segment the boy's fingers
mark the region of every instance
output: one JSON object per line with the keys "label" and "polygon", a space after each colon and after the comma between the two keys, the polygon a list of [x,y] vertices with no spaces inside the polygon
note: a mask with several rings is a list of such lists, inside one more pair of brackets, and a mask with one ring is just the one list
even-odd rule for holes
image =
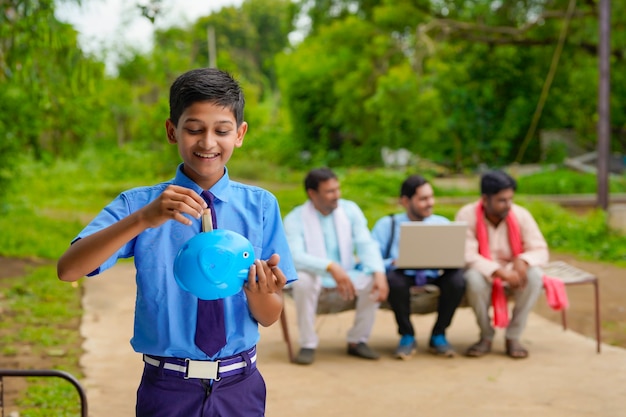
{"label": "boy's fingers", "polygon": [[255,290],[257,285],[258,285],[257,280],[257,269],[256,262],[251,265],[249,269],[247,285],[249,290]]}
{"label": "boy's fingers", "polygon": [[[199,218],[201,214],[200,206],[190,197],[176,192],[175,190],[168,187],[151,205],[159,211],[159,216],[165,216],[185,224],[190,224],[189,219],[184,218],[183,213],[185,213],[193,217]],[[187,202],[184,201],[186,197]]]}
{"label": "boy's fingers", "polygon": [[188,206],[201,213],[203,209],[208,207],[207,203],[202,196],[193,190],[181,186],[171,185],[166,188],[164,192],[173,201],[177,201],[182,203]]}
{"label": "boy's fingers", "polygon": [[179,212],[174,211],[174,213],[172,217],[175,220],[185,225],[192,225],[192,221],[188,218],[183,215]]}
{"label": "boy's fingers", "polygon": [[276,278],[275,284],[277,284],[277,286],[281,286],[285,284],[287,280],[286,277],[282,271],[278,266],[274,266],[270,268],[272,273]]}
{"label": "boy's fingers", "polygon": [[270,258],[266,261],[268,265],[272,268],[278,265],[280,260],[280,255],[276,253],[274,253],[274,254],[270,256]]}
{"label": "boy's fingers", "polygon": [[275,283],[274,273],[276,266],[270,266],[269,262],[263,261],[259,261],[263,268],[264,275],[265,279],[264,282],[264,286],[272,292],[274,292],[276,288]]}

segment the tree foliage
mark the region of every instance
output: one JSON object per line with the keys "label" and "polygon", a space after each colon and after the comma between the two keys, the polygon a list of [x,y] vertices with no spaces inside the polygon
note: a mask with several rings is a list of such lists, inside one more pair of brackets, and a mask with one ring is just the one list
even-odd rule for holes
{"label": "tree foliage", "polygon": [[[135,151],[161,152],[170,165],[177,160],[174,148],[167,146],[163,133],[169,86],[176,76],[191,68],[210,65],[210,32],[215,33],[216,65],[240,79],[246,93],[246,119],[250,125],[244,152],[234,158],[269,159],[283,165],[380,165],[380,147],[403,148],[458,172],[481,164],[506,165],[522,155],[524,163],[540,161],[539,132],[550,129],[573,129],[579,146],[592,151],[596,144],[598,20],[596,0],[321,0],[246,0],[238,7],[225,7],[186,26],[156,30],[152,51],[124,50],[115,76],[106,75],[103,63],[81,52],[74,28],[55,19],[53,0],[6,0],[0,7],[0,144],[0,181],[11,179],[18,156],[30,155],[41,160],[72,156],[85,149],[133,147]],[[620,99],[626,94],[625,66],[626,40],[626,2],[612,2],[611,84],[612,90],[611,115],[614,151],[623,153],[626,148],[626,113]],[[163,0],[151,0],[136,3],[149,21],[158,20]],[[538,105],[542,92],[548,90],[545,103]],[[547,83],[549,71],[554,71],[551,83]],[[536,131],[531,122],[538,113]],[[557,47],[564,33],[562,49]],[[290,41],[296,27],[298,35]]]}
{"label": "tree foliage", "polygon": [[54,15],[54,2],[50,0],[9,0],[2,3],[0,17],[0,131],[3,137],[0,146],[0,195],[7,190],[6,183],[15,173],[13,168],[21,156],[31,154],[36,158],[41,159],[63,154],[70,155],[91,139],[96,139],[103,122],[99,110],[104,107],[98,96],[105,66],[86,57],[78,47],[76,31],[69,25],[57,21]]}
{"label": "tree foliage", "polygon": [[[541,110],[538,126],[523,161],[539,161],[541,154],[537,133],[544,129],[574,129],[580,146],[590,150],[595,148],[597,81],[598,18],[595,1],[553,0],[530,0],[511,2],[488,0],[382,0],[376,1],[310,0],[299,2],[300,12],[308,17],[310,26],[307,38],[292,51],[281,56],[281,83],[294,123],[301,127],[299,148],[316,155],[325,155],[325,150],[338,151],[334,158],[326,155],[326,162],[372,164],[378,161],[377,149],[383,146],[408,149],[430,159],[458,170],[480,164],[503,165],[514,161],[530,127],[563,28],[567,27],[566,37],[546,103]],[[624,26],[624,4],[613,2],[612,75],[613,96],[619,98],[623,88],[625,34],[618,29]],[[614,97],[611,109],[616,150],[624,152],[624,109]],[[576,5],[571,14],[567,12],[569,4]],[[345,110],[345,103],[350,103],[350,111]]]}
{"label": "tree foliage", "polygon": [[[166,145],[163,127],[168,114],[168,100],[169,85],[179,75],[191,68],[209,66],[209,27],[215,32],[216,66],[231,73],[242,83],[246,96],[246,119],[252,127],[249,137],[260,138],[264,126],[274,122],[278,109],[273,105],[276,88],[274,56],[288,45],[288,33],[292,31],[293,5],[287,0],[247,0],[239,7],[225,7],[207,16],[200,18],[188,27],[175,27],[155,31],[154,47],[151,52],[128,51],[118,68],[119,75],[117,82],[126,87],[126,91],[116,97],[111,97],[117,104],[115,108],[117,129],[126,139],[117,142],[123,143],[131,141],[151,149],[163,149]],[[167,153],[172,159],[176,158],[175,148]]]}

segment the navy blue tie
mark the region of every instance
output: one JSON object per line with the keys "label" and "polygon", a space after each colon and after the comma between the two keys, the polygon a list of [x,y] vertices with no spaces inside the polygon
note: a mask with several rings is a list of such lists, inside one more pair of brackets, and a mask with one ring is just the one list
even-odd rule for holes
{"label": "navy blue tie", "polygon": [[[222,299],[212,300],[204,300],[198,299],[197,314],[197,320],[195,338],[195,342],[198,347],[209,356],[214,356],[226,343],[225,323],[223,301]],[[208,191],[203,191],[202,196],[206,201],[211,212],[212,227],[217,228],[216,216],[213,202],[214,198],[213,194]]]}

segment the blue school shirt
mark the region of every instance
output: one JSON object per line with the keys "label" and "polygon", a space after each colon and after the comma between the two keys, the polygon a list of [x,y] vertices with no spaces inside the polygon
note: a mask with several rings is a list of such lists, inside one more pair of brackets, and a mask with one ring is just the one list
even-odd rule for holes
{"label": "blue school shirt", "polygon": [[[137,272],[136,277],[137,290],[135,310],[134,331],[131,344],[135,351],[152,355],[203,360],[227,357],[252,348],[259,340],[258,324],[250,312],[244,291],[224,299],[224,307],[227,343],[215,356],[209,357],[194,344],[198,298],[183,290],[175,280],[173,272],[174,258],[183,244],[201,231],[201,220],[186,216],[194,222],[189,227],[171,219],[158,227],[147,229],[126,244],[89,276],[95,275],[113,266],[118,259],[133,257]],[[275,253],[280,255],[279,266],[290,282],[296,280],[297,276],[285,236],[277,200],[270,192],[260,188],[231,181],[226,168],[224,175],[210,190],[215,196],[215,211],[219,228],[231,230],[245,236],[254,248],[255,258],[265,260]],[[168,185],[173,184],[189,188],[201,193],[203,189],[183,173],[181,163],[174,179],[152,186],[135,188],[122,193],[99,213],[95,219],[79,234],[75,240],[85,237],[111,225],[124,218],[156,199]]]}
{"label": "blue school shirt", "polygon": [[[406,213],[399,213],[394,215],[395,230],[393,236],[393,240],[391,243],[389,254],[386,253],[391,237],[391,220],[390,216],[386,216],[378,220],[371,231],[374,238],[379,244],[384,261],[386,269],[390,270],[394,268],[391,262],[397,258],[399,254],[399,245],[400,223],[412,222]],[[425,224],[447,224],[451,221],[445,217],[434,214],[421,220]],[[439,275],[439,270],[428,269],[424,271],[426,278],[437,278]],[[405,270],[406,275],[416,275],[415,270]]]}

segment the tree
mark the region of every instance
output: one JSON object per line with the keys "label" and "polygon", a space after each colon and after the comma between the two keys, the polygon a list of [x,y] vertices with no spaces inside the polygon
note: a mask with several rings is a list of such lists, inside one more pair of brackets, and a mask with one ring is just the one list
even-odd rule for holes
{"label": "tree", "polygon": [[[595,145],[595,115],[597,67],[597,19],[594,0],[578,1],[572,13],[567,10],[574,0],[527,0],[512,2],[489,0],[393,0],[371,1],[312,0],[299,2],[299,13],[309,16],[311,25],[308,37],[290,53],[281,57],[281,86],[288,100],[290,112],[300,131],[301,149],[314,147],[321,156],[326,149],[332,156],[347,144],[341,160],[369,164],[374,161],[374,150],[385,144],[406,147],[458,170],[480,164],[504,165],[514,160],[527,134],[532,138],[524,161],[539,161],[540,151],[537,134],[541,129],[572,128],[576,130],[581,146],[591,148]],[[621,32],[612,49],[614,64],[612,85],[620,92],[623,87],[623,36]],[[614,131],[619,132],[623,149],[625,111],[615,102],[612,107]],[[537,106],[550,69],[556,70],[544,107]],[[613,26],[624,25],[624,5],[620,3],[613,12]],[[567,35],[561,52],[556,44],[563,33]],[[364,39],[361,43],[353,41],[352,30]],[[538,115],[536,130],[530,125],[534,115]],[[556,55],[558,66],[550,66]],[[367,27],[367,32],[358,31],[357,27]],[[361,152],[364,144],[369,152]],[[351,109],[344,105],[349,100]],[[409,76],[409,67],[415,78]]]}
{"label": "tree", "polygon": [[[98,83],[103,79],[104,66],[84,56],[78,47],[76,33],[71,26],[55,20],[53,1],[8,0],[3,3],[0,15],[0,130],[3,136],[0,147],[0,183],[6,183],[14,173],[13,169],[19,156],[30,154],[37,158],[74,152],[90,135],[96,135],[101,126],[97,111],[93,110],[100,105],[97,97]],[[7,188],[0,184],[0,193]]]}

